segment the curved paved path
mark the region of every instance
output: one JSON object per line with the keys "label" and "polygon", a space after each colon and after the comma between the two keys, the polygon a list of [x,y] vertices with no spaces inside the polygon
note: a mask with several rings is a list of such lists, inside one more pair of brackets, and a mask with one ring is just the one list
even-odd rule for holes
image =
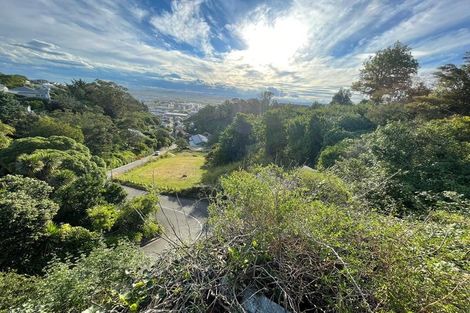
{"label": "curved paved path", "polygon": [[[115,175],[116,175],[124,173],[134,168],[142,165],[158,157],[158,155],[153,154],[149,156],[147,156],[132,162],[116,168],[112,169],[107,172],[107,177],[108,179],[112,179],[114,174]],[[160,154],[173,150],[177,147],[174,143],[172,146],[168,147],[161,148],[158,152]]]}
{"label": "curved paved path", "polygon": [[[164,232],[160,238],[154,240],[142,247],[145,254],[151,257],[156,257],[172,246],[185,245],[191,244],[200,237],[204,230],[208,215],[207,209],[208,205],[207,201],[201,200],[197,200],[160,195],[159,202],[160,207],[155,216],[156,220],[164,227]],[[130,187],[122,186],[128,194],[128,199],[144,194],[147,192]]]}
{"label": "curved paved path", "polygon": [[[164,231],[161,237],[153,241],[142,247],[143,252],[151,257],[156,257],[169,248],[176,245],[191,244],[198,239],[204,230],[208,215],[207,209],[208,205],[207,201],[173,197],[160,195],[159,198],[159,209],[156,214],[155,219],[163,226]],[[156,157],[154,156],[149,156],[112,170],[107,173],[109,180],[115,174],[123,173],[141,165],[142,165]],[[146,192],[141,190],[125,186],[121,186],[126,190],[128,199],[145,194]],[[171,150],[173,147],[164,150]],[[165,151],[160,150],[161,153]]]}

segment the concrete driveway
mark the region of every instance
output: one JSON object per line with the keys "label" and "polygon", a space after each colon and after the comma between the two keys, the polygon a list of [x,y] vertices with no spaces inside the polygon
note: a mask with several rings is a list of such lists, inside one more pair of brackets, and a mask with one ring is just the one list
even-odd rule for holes
{"label": "concrete driveway", "polygon": [[[198,200],[159,195],[159,209],[155,217],[164,230],[161,237],[146,244],[142,249],[147,256],[155,258],[162,254],[167,249],[175,246],[190,245],[196,241],[205,230],[208,214],[208,202],[204,200]],[[125,186],[122,187],[127,191],[129,199],[147,193],[144,191]]]}

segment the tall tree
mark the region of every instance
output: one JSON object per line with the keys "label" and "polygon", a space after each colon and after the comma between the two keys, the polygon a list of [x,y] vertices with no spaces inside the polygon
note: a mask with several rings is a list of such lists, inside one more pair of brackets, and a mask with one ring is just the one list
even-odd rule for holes
{"label": "tall tree", "polygon": [[453,64],[449,64],[439,67],[439,71],[434,74],[439,79],[437,92],[449,106],[448,109],[453,112],[466,115],[470,114],[470,51],[465,54],[464,63],[460,68]]}
{"label": "tall tree", "polygon": [[412,56],[410,47],[397,41],[395,44],[383,50],[378,51],[374,56],[365,61],[361,70],[359,80],[352,85],[352,90],[359,91],[368,96],[376,103],[380,103],[385,101],[390,102],[399,101],[406,98],[409,90],[412,86],[412,76],[417,74],[418,66],[418,61]]}
{"label": "tall tree", "polygon": [[219,139],[219,144],[212,156],[215,164],[222,164],[239,161],[248,155],[250,148],[256,141],[255,137],[256,135],[254,121],[252,116],[242,113],[238,113],[233,121],[221,135]]}
{"label": "tall tree", "polygon": [[348,105],[352,105],[353,104],[351,98],[351,91],[348,89],[346,89],[340,88],[338,92],[333,96],[331,101],[330,104]]}

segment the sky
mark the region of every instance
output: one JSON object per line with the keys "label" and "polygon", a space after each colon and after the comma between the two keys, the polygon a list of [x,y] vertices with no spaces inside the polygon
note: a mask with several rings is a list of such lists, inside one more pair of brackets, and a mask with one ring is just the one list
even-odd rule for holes
{"label": "sky", "polygon": [[279,100],[285,102],[326,102],[341,87],[349,87],[357,78],[362,64],[369,56],[399,40],[413,48],[413,54],[420,62],[420,76],[427,81],[438,66],[448,63],[460,64],[465,51],[470,51],[470,0],[348,0],[342,1],[320,0],[49,0],[0,0],[0,72],[22,74],[34,79],[42,78],[65,83],[80,78],[87,80],[102,79],[116,81],[130,89],[181,94],[212,96],[222,98],[255,97],[265,90],[271,90]]}

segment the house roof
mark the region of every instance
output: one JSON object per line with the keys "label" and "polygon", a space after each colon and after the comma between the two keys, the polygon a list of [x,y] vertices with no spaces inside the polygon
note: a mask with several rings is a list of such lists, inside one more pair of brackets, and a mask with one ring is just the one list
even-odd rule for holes
{"label": "house roof", "polygon": [[23,87],[19,87],[11,89],[12,92],[33,92],[37,91],[33,89],[28,87],[22,86]]}
{"label": "house roof", "polygon": [[206,136],[199,134],[198,134],[191,136],[189,139],[193,144],[197,145],[201,144],[205,143],[204,144],[208,142],[208,138]]}

